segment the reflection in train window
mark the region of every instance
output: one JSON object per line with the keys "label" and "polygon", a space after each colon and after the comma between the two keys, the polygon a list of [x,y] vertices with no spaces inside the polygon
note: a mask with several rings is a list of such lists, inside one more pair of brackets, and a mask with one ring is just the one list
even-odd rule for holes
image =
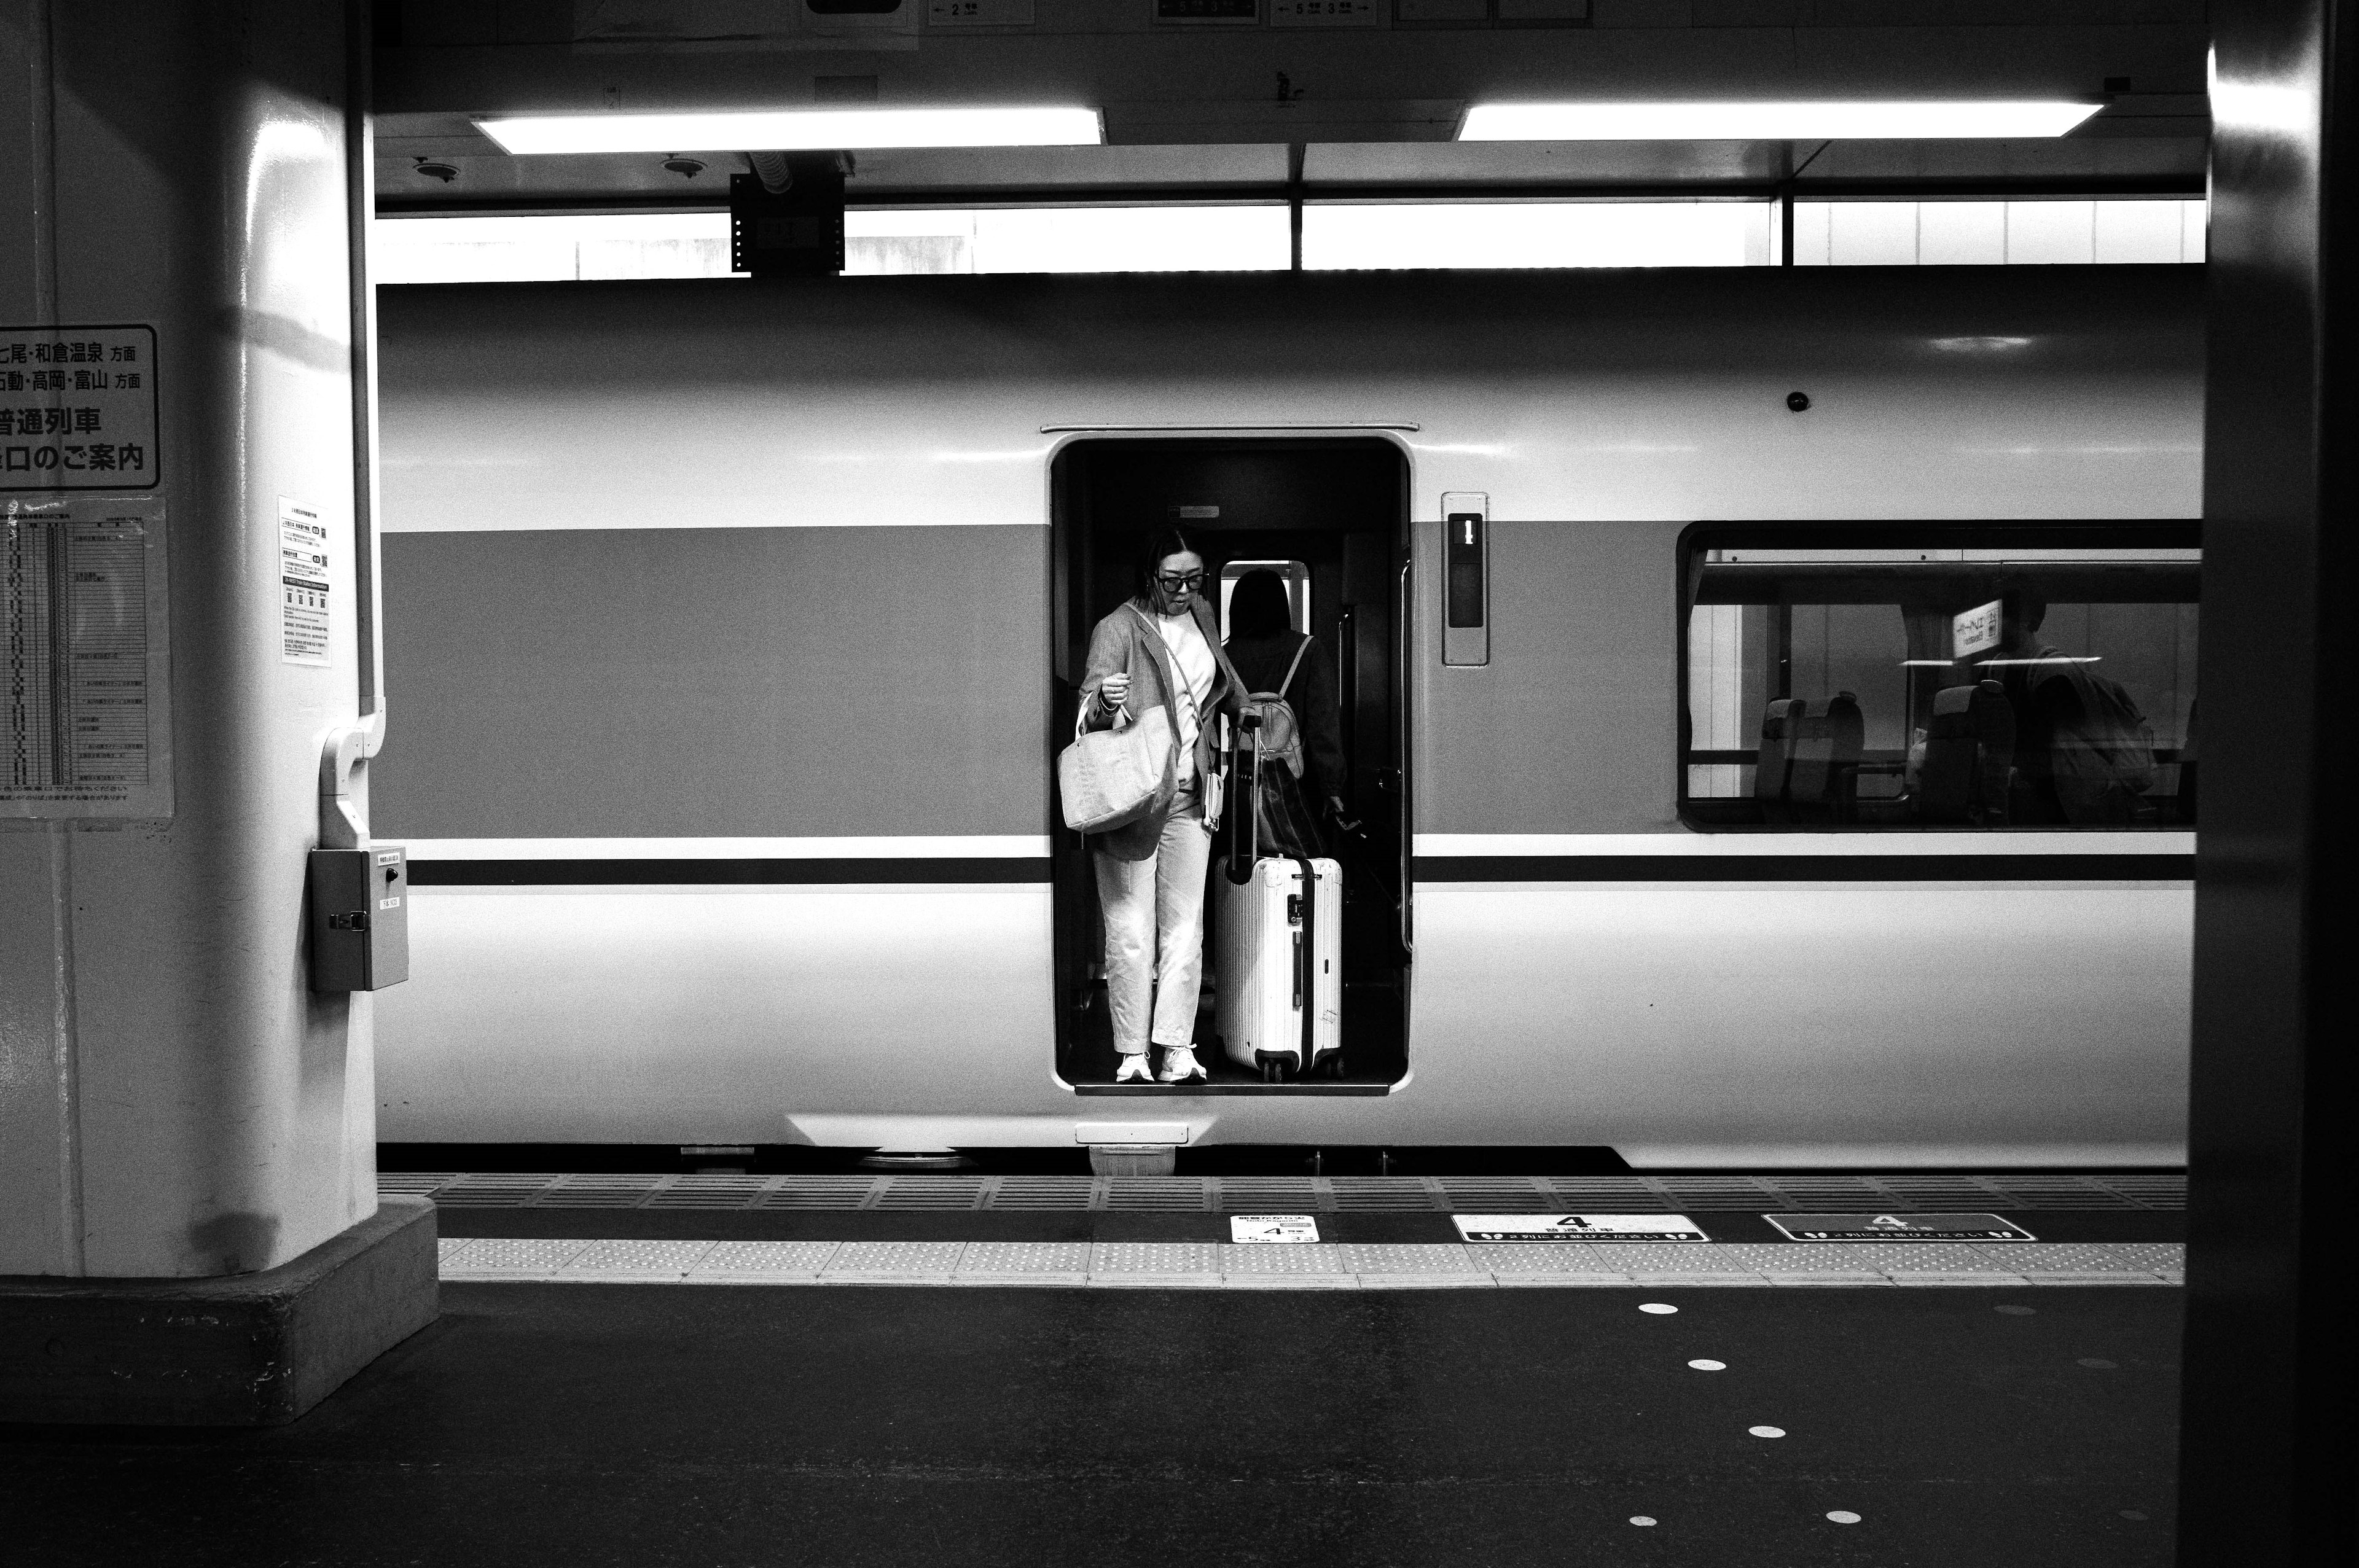
{"label": "reflection in train window", "polygon": [[1681,816],[1695,826],[1799,828],[2188,827],[2196,821],[2196,665],[2200,557],[2192,524],[2067,525],[1771,531],[1708,525],[1690,530],[1683,545],[1685,700],[1680,774]]}

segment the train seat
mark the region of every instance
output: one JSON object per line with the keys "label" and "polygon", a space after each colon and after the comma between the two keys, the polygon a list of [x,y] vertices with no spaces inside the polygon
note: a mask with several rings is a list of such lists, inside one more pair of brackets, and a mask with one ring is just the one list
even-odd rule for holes
{"label": "train seat", "polygon": [[1765,709],[1754,793],[1767,820],[1785,820],[1787,795],[1793,758],[1793,741],[1807,704],[1799,698],[1771,699]]}
{"label": "train seat", "polygon": [[1999,682],[1984,680],[1975,684],[1948,687],[1936,694],[1912,795],[1919,821],[1940,823],[1987,822],[1998,819],[2005,811],[2015,746],[2015,718]]}
{"label": "train seat", "polygon": [[1788,727],[1792,736],[1792,761],[1786,793],[1789,820],[1831,821],[1846,816],[1864,748],[1864,720],[1854,694],[1843,690],[1821,704],[1797,704],[1799,713]]}

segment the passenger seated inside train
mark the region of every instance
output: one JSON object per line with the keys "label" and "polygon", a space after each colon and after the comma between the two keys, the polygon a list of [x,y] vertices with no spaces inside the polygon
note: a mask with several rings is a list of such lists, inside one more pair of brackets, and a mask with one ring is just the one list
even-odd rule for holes
{"label": "passenger seated inside train", "polygon": [[1257,800],[1263,852],[1316,857],[1331,853],[1311,801],[1320,803],[1326,818],[1347,830],[1355,826],[1345,799],[1346,777],[1336,678],[1332,659],[1317,638],[1294,630],[1285,583],[1276,572],[1259,568],[1238,577],[1229,600],[1227,654],[1248,695],[1282,701],[1296,734],[1277,740],[1264,724],[1265,755],[1277,763],[1263,770]]}
{"label": "passenger seated inside train", "polygon": [[2125,687],[2093,668],[2096,658],[2067,655],[2038,635],[2048,612],[2047,600],[2034,581],[2019,577],[2001,585],[2001,641],[1979,664],[1986,677],[1995,675],[2014,718],[2013,773],[2006,813],[2010,825],[2126,825],[2153,821],[2158,808],[2146,795],[2157,778],[2156,745],[2151,728]]}
{"label": "passenger seated inside train", "polygon": [[2145,530],[2124,524],[2093,534],[1972,528],[1796,539],[1763,526],[1690,536],[1682,818],[1695,825],[1875,830],[1906,827],[2187,827],[2195,825],[2199,547],[2186,529]]}
{"label": "passenger seated inside train", "polygon": [[[1120,1083],[1202,1081],[1208,1075],[1192,1051],[1203,970],[1204,905],[1212,840],[1222,809],[1212,752],[1214,715],[1239,716],[1245,688],[1222,645],[1211,606],[1202,595],[1206,563],[1189,537],[1175,527],[1149,534],[1138,549],[1132,596],[1098,622],[1091,635],[1079,722],[1090,730],[1119,729],[1160,708],[1173,734],[1171,791],[1166,803],[1128,825],[1090,837],[1090,846],[1104,925],[1104,967]],[[1149,1065],[1150,1046],[1162,1059]]]}

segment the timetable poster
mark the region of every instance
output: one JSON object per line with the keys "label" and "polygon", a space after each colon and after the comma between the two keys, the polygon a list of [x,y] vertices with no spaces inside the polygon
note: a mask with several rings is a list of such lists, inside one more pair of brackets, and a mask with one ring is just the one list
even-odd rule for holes
{"label": "timetable poster", "polygon": [[165,516],[160,498],[113,497],[0,497],[0,818],[168,818],[172,813]]}

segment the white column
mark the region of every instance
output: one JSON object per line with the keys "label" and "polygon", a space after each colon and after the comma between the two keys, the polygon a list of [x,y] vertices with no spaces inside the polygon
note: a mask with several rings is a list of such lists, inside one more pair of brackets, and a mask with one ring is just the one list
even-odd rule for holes
{"label": "white column", "polygon": [[[75,504],[160,514],[169,598],[144,631],[168,646],[168,679],[148,697],[147,810],[132,817],[86,815],[115,806],[0,791],[0,1275],[204,1276],[259,1271],[292,1259],[375,1213],[373,1076],[367,1000],[310,992],[302,933],[305,855],[316,841],[321,745],[363,707],[356,595],[371,577],[356,537],[356,396],[348,138],[361,133],[347,106],[356,21],[342,0],[0,0],[0,328],[152,327],[156,483],[73,492]],[[329,623],[324,659],[308,656],[282,592],[282,519],[294,510],[326,524]],[[0,433],[0,487],[40,481],[106,485],[90,467],[8,471]],[[0,373],[0,408],[78,399],[14,391]],[[55,498],[1,487],[0,510]],[[109,406],[107,434],[135,418]]]}

